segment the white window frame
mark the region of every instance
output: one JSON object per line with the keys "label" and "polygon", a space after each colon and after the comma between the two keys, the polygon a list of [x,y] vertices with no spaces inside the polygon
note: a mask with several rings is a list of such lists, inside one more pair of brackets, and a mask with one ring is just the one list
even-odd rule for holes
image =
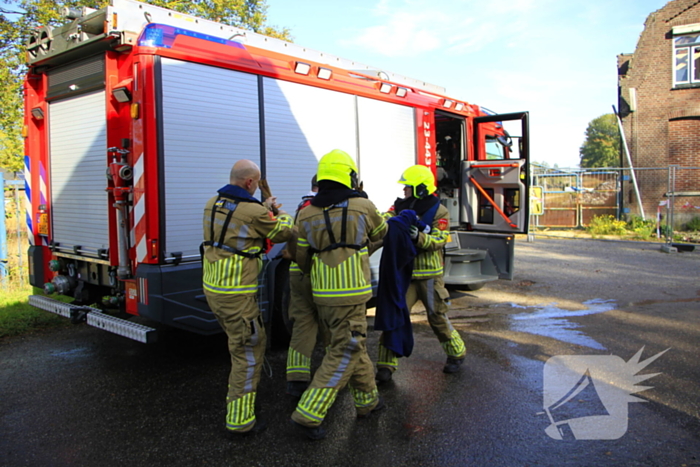
{"label": "white window frame", "polygon": [[[677,87],[691,85],[700,85],[700,69],[695,69],[700,67],[700,24],[695,24],[691,25],[673,27],[672,56],[672,64],[673,86]],[[678,80],[678,60],[679,52],[685,52],[686,62],[685,66],[687,70],[687,79],[683,80]],[[677,45],[677,40],[688,37],[695,37],[694,41],[685,44]]]}

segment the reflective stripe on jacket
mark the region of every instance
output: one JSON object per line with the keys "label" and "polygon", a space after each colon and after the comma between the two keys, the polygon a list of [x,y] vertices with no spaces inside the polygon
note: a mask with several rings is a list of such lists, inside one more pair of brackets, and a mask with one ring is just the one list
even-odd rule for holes
{"label": "reflective stripe on jacket", "polygon": [[[208,201],[204,210],[203,227],[205,241],[210,240],[212,209],[216,206],[214,225],[214,239],[219,240],[231,203],[236,204],[225,234],[223,244],[238,251],[252,254],[259,253],[264,247],[264,238],[276,243],[284,242],[291,237],[292,219],[289,215],[283,214],[276,218],[261,204],[254,202],[238,202],[230,200],[217,203],[219,196],[215,196]],[[258,277],[262,267],[262,260],[258,257],[251,258],[210,245],[204,247],[203,268],[203,287],[211,292],[222,293],[253,293],[257,291]]]}
{"label": "reflective stripe on jacket", "polygon": [[[298,214],[297,225],[299,232],[296,261],[305,272],[310,272],[314,301],[321,305],[341,306],[361,304],[370,299],[372,292],[368,250],[367,245],[369,241],[378,241],[386,234],[387,225],[372,202],[364,198],[350,198],[342,203],[325,209],[312,205],[305,208]],[[342,246],[324,252],[332,243],[327,229],[324,211],[328,210],[329,218],[334,238],[342,243],[343,206],[347,206],[346,233],[345,244],[357,246]]]}

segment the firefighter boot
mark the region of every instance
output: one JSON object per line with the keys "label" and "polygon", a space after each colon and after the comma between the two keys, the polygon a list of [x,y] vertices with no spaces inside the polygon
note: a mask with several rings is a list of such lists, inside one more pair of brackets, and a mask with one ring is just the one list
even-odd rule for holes
{"label": "firefighter boot", "polygon": [[326,431],[322,426],[308,427],[297,422],[293,420],[290,420],[290,423],[294,426],[296,431],[305,435],[308,439],[313,440],[317,440],[324,439],[327,435]]}
{"label": "firefighter boot", "polygon": [[364,419],[368,418],[373,414],[378,412],[386,408],[387,407],[385,403],[383,397],[379,396],[376,406],[367,413],[362,415],[357,415],[358,420],[359,419]]}
{"label": "firefighter boot", "polygon": [[255,424],[250,430],[243,432],[236,430],[227,430],[230,437],[235,439],[242,437],[253,436],[265,431],[268,425],[267,421],[263,420],[257,419]]}
{"label": "firefighter boot", "polygon": [[392,380],[392,371],[388,368],[384,367],[380,367],[377,372],[375,378],[376,383],[379,385],[386,383]]}
{"label": "firefighter boot", "polygon": [[449,374],[455,373],[459,371],[461,366],[464,361],[464,358],[458,358],[448,357],[445,365],[442,372]]}

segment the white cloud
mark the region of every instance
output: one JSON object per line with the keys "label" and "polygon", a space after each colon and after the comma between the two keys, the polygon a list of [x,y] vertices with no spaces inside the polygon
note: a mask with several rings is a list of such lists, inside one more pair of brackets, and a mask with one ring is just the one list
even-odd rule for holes
{"label": "white cloud", "polygon": [[369,7],[364,3],[362,21],[356,22],[360,27],[346,32],[343,44],[347,49],[367,56],[374,62],[384,63],[395,72],[444,86],[450,96],[484,106],[498,112],[531,111],[532,159],[574,167],[579,161],[578,150],[583,141],[587,122],[611,110],[617,99],[616,54],[633,51],[647,15],[667,0],[641,0],[633,5],[626,0],[593,0],[589,2],[569,2],[557,0],[380,0]]}
{"label": "white cloud", "polygon": [[408,11],[400,11],[392,13],[380,14],[381,24],[362,29],[356,38],[349,41],[386,56],[411,56],[418,53],[429,52],[440,48],[444,41],[440,29],[429,25],[442,24],[446,19],[445,15],[439,12],[435,12],[424,14]]}
{"label": "white cloud", "polygon": [[361,29],[357,32],[356,36],[345,41],[346,45],[352,43],[386,56],[403,57],[443,49],[450,54],[462,54],[478,52],[489,45],[507,38],[513,44],[522,43],[524,36],[541,36],[541,28],[537,26],[537,18],[552,0],[492,0],[485,2],[470,0],[443,0],[437,5],[435,1],[419,0],[382,0],[370,11],[378,24]]}

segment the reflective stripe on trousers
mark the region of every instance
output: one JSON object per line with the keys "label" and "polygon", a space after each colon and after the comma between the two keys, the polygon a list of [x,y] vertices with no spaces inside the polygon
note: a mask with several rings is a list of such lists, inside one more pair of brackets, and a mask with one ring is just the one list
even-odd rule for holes
{"label": "reflective stripe on trousers", "polygon": [[378,357],[377,366],[389,368],[395,370],[398,366],[398,358],[396,354],[392,351],[383,346],[383,345],[380,341],[378,352]]}
{"label": "reflective stripe on trousers", "polygon": [[255,420],[255,415],[254,410],[256,394],[255,392],[251,392],[242,397],[228,403],[227,408],[226,427],[230,430],[239,431],[247,431],[246,428],[252,425]]}
{"label": "reflective stripe on trousers", "polygon": [[364,303],[360,305],[355,305],[335,307],[318,305],[320,320],[326,325],[330,335],[331,346],[317,370],[309,387],[302,397],[292,416],[293,420],[306,426],[317,426],[322,422],[340,390],[348,384],[352,389],[358,415],[362,415],[371,410],[379,402],[374,379],[374,368],[368,355],[365,344],[367,331],[366,308]]}
{"label": "reflective stripe on trousers", "polygon": [[288,381],[310,381],[310,373],[311,359],[296,351],[290,347],[288,353],[286,372]]}
{"label": "reflective stripe on trousers", "polygon": [[310,388],[305,391],[296,409],[296,413],[300,414],[309,421],[311,425],[319,425],[324,419],[328,410],[334,402],[337,396],[337,390],[329,387],[323,388]]}
{"label": "reflective stripe on trousers", "polygon": [[247,431],[252,427],[255,421],[254,404],[256,391],[259,380],[266,343],[266,338],[259,311],[255,294],[221,294],[213,293],[205,289],[205,296],[214,314],[227,335],[231,364],[226,402],[227,409],[226,424],[228,429],[233,430]]}

